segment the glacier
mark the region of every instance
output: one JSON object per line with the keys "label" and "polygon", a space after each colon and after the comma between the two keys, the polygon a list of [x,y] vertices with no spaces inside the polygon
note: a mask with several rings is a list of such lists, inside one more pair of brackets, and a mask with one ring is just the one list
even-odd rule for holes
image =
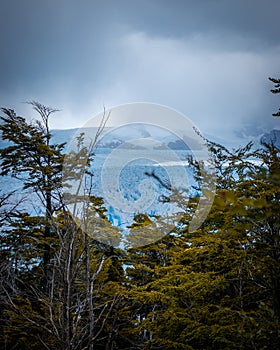
{"label": "glacier", "polygon": [[[108,220],[115,226],[125,230],[132,224],[136,214],[144,213],[153,218],[173,213],[181,209],[167,199],[171,195],[170,184],[174,187],[174,183],[179,184],[178,189],[187,201],[189,197],[198,195],[198,191],[194,189],[195,182],[192,171],[188,164],[188,157],[193,155],[193,151],[188,143],[194,144],[193,140],[184,139],[183,141],[176,139],[176,135],[150,125],[131,125],[129,131],[119,128],[110,134],[110,128],[106,128],[106,135],[95,144],[93,161],[91,167],[93,172],[92,195],[103,198]],[[1,177],[1,188],[2,194],[14,190],[9,202],[19,203],[19,209],[35,216],[44,214],[44,207],[36,194],[30,190],[23,190],[22,182],[9,176]],[[107,168],[107,174],[108,178],[117,176],[118,189],[111,197],[119,198],[118,204],[111,201],[110,196],[106,196],[104,180],[104,165],[107,159],[113,156],[118,149],[116,164],[122,163],[121,169]],[[52,130],[52,143],[69,143],[83,130],[79,129]],[[280,143],[280,130],[273,130],[261,136],[259,145],[264,142],[274,144],[279,147]],[[160,146],[153,145],[153,156],[156,160],[143,157],[143,143],[137,144],[134,140],[142,140],[147,141],[156,140]],[[147,199],[152,199],[146,206],[136,206],[141,202],[141,198],[145,197],[145,192]],[[176,154],[175,158],[168,158],[166,147]],[[1,140],[0,147],[5,148],[8,143]],[[90,134],[96,132],[97,128],[90,130]],[[170,179],[170,175],[175,176],[175,180]],[[195,152],[201,152],[198,148]],[[176,178],[176,174],[182,174]],[[122,157],[127,161],[123,162]],[[118,152],[121,148],[122,153]],[[227,146],[226,142],[222,143]]]}

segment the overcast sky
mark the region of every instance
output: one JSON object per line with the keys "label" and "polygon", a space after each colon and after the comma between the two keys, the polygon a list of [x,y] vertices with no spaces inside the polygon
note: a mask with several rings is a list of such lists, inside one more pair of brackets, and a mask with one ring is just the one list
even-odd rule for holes
{"label": "overcast sky", "polygon": [[232,137],[241,130],[251,134],[280,126],[280,120],[271,116],[279,107],[279,97],[268,92],[273,86],[268,80],[269,76],[280,77],[280,35],[279,24],[280,0],[132,0],[0,0],[0,106],[15,109],[18,114],[31,117],[30,107],[22,101],[34,100],[62,110],[51,119],[51,128],[66,128],[79,127],[102,109],[125,103],[138,102],[151,102],[166,105],[179,111],[191,118],[201,131],[222,137]]}

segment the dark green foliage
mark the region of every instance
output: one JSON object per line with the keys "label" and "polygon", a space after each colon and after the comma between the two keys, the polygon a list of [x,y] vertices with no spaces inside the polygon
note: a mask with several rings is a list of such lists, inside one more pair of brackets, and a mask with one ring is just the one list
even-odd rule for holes
{"label": "dark green foliage", "polygon": [[[217,165],[226,158],[231,167],[226,169],[219,167],[216,197],[209,216],[200,229],[193,233],[188,233],[189,212],[186,216],[184,234],[178,232],[176,236],[170,236],[150,246],[131,252],[133,266],[127,269],[131,286],[131,310],[135,311],[134,319],[128,331],[137,346],[148,349],[279,349],[279,284],[280,270],[279,225],[280,221],[279,198],[280,192],[279,151],[272,146],[252,153],[249,146],[231,153],[219,145],[211,144],[217,156]],[[254,162],[249,160],[254,156]]]}
{"label": "dark green foliage", "polygon": [[9,146],[0,150],[1,162],[1,175],[9,175],[24,180],[24,188],[31,188],[35,191],[39,191],[43,194],[56,190],[61,186],[61,176],[63,160],[62,151],[65,144],[54,145],[50,144],[51,135],[48,129],[41,124],[36,124],[28,123],[24,118],[17,116],[13,110],[2,109],[6,116],[1,118],[0,128],[2,139],[10,142]]}

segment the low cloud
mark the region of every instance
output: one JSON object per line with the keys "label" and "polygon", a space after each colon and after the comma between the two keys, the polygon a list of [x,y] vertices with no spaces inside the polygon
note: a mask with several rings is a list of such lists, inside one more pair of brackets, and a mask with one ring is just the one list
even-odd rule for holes
{"label": "low cloud", "polygon": [[200,34],[195,34],[185,39],[174,39],[149,36],[142,32],[133,32],[121,38],[119,48],[122,53],[121,62],[112,75],[110,84],[99,94],[110,106],[128,102],[147,101],[167,105],[180,111],[192,119],[203,132],[209,132],[219,136],[227,134],[233,137],[236,130],[253,127],[257,123],[258,129],[262,127],[271,128],[280,124],[270,116],[269,111],[273,111],[272,101],[269,91],[270,86],[267,77],[276,73],[280,51],[280,47],[272,47],[266,52],[247,50],[243,38],[235,37],[229,38],[233,43],[232,47],[226,38],[216,37]]}

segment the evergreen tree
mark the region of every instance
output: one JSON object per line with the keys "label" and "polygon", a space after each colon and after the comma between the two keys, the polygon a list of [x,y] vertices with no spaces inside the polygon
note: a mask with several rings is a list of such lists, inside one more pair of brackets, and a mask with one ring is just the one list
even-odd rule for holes
{"label": "evergreen tree", "polygon": [[[270,78],[268,79],[273,83],[275,84],[274,89],[269,90],[274,94],[276,94],[280,93],[280,79]],[[279,117],[280,115],[280,110],[279,108],[278,112],[271,114],[275,117]]]}
{"label": "evergreen tree", "polygon": [[23,189],[31,189],[39,198],[45,210],[44,241],[45,239],[43,261],[45,273],[47,274],[48,266],[50,259],[50,246],[48,242],[52,235],[51,230],[51,219],[53,214],[61,204],[60,197],[60,189],[62,185],[61,179],[63,160],[62,150],[65,144],[51,144],[51,134],[49,128],[49,118],[56,110],[44,106],[36,102],[31,102],[31,104],[41,117],[41,121],[38,120],[34,123],[28,123],[24,118],[17,116],[13,110],[9,109],[2,109],[5,115],[0,117],[1,121],[0,128],[2,139],[10,143],[6,148],[0,150],[1,166],[1,176],[9,175],[23,182]]}
{"label": "evergreen tree", "polygon": [[[4,109],[6,117],[2,117],[1,131],[3,139],[9,141],[8,146],[0,151],[2,176],[9,175],[23,181],[23,189],[30,189],[39,196],[45,209],[45,216],[32,216],[20,206],[11,211],[3,196],[2,204],[1,253],[1,278],[0,282],[1,312],[1,347],[8,349],[56,349],[71,350],[109,348],[114,342],[116,326],[116,314],[123,290],[121,284],[123,273],[119,252],[105,244],[110,239],[119,240],[119,231],[112,228],[104,213],[103,201],[95,197],[89,192],[87,204],[84,208],[82,220],[78,220],[70,214],[65,204],[66,199],[76,205],[83,204],[84,197],[79,192],[65,199],[61,194],[62,185],[67,187],[67,180],[76,179],[82,184],[85,173],[91,178],[89,167],[90,150],[85,148],[80,137],[80,147],[69,156],[71,160],[77,160],[77,166],[69,169],[64,165],[64,175],[62,171],[65,157],[62,153],[64,144],[53,144],[48,124],[48,119],[53,110],[36,103],[31,103],[42,118],[42,123],[38,121],[30,123],[10,110]],[[107,240],[104,244],[96,240],[99,231]]]}
{"label": "evergreen tree", "polygon": [[125,329],[135,347],[146,349],[162,348],[167,349],[267,349],[279,349],[279,208],[279,152],[273,145],[252,153],[250,145],[232,152],[216,144],[211,144],[217,165],[227,161],[227,166],[217,166],[217,193],[209,216],[200,229],[192,233],[187,232],[193,210],[187,211],[182,223],[186,226],[152,245],[132,251],[131,267],[127,271],[131,285],[128,302],[130,315],[134,315],[129,330]]}

